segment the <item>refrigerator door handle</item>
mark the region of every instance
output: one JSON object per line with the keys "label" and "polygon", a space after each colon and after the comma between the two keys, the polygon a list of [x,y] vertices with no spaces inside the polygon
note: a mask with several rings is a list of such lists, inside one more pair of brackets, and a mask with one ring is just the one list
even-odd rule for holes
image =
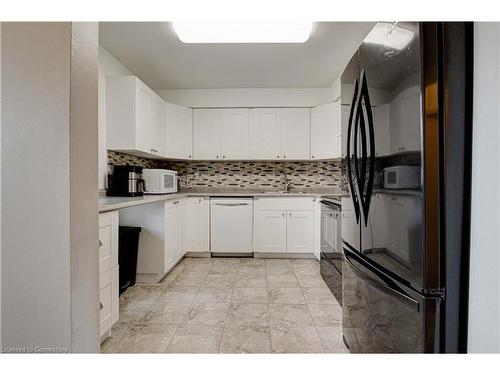
{"label": "refrigerator door handle", "polygon": [[[368,179],[366,187],[366,197],[362,197],[361,202],[365,219],[365,224],[367,225],[369,211],[372,195],[375,167],[375,148],[374,125],[373,116],[366,75],[366,71],[363,69],[360,79],[360,93],[359,91],[360,102],[358,106],[362,112],[362,119],[366,114],[366,121],[367,129],[364,129],[365,121],[362,121],[362,125],[363,129],[362,133],[363,139],[363,172],[366,172],[367,155],[366,151],[368,147],[370,152],[368,166]],[[361,103],[362,99],[364,102],[364,113],[363,111],[363,107]],[[367,177],[363,174],[363,180]]]}
{"label": "refrigerator door handle", "polygon": [[[344,258],[351,268],[354,273],[363,280],[372,286],[392,296],[418,312],[420,309],[420,303],[412,297],[401,288],[391,279],[357,256],[350,251],[344,248]],[[359,264],[377,276],[377,278],[370,276],[354,263]]]}
{"label": "refrigerator door handle", "polygon": [[[351,197],[353,201],[353,205],[355,213],[356,218],[356,222],[359,223],[360,215],[360,211],[357,194],[356,193],[353,178],[353,174],[351,160],[351,140],[354,122],[356,121],[356,117],[358,98],[358,93],[359,87],[358,78],[354,82],[354,91],[348,120],[347,139],[346,159],[347,163],[347,176]],[[357,136],[355,136],[354,163],[356,164],[356,170],[358,169],[356,152]],[[357,132],[354,126],[355,135]]]}

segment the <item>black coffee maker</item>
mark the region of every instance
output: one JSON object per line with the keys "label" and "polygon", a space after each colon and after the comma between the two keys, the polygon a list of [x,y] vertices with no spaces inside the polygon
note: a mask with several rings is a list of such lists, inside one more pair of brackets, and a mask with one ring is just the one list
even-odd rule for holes
{"label": "black coffee maker", "polygon": [[144,181],[142,177],[143,167],[131,165],[118,165],[114,167],[112,177],[110,182],[111,188],[107,192],[107,196],[114,196],[135,197],[144,195]]}

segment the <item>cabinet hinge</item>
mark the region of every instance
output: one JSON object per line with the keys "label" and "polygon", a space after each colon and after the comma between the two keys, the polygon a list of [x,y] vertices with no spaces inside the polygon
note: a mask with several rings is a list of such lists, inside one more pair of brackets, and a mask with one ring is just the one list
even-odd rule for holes
{"label": "cabinet hinge", "polygon": [[442,299],[444,300],[446,296],[446,292],[445,288],[439,288],[437,289],[423,289],[422,292],[425,297],[430,298],[437,298]]}

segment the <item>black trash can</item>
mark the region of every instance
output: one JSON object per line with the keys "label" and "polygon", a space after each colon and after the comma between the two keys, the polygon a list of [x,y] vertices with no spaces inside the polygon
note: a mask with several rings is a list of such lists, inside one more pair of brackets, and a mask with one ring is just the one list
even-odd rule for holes
{"label": "black trash can", "polygon": [[119,226],[119,254],[118,258],[119,270],[119,293],[122,294],[129,287],[135,285],[138,253],[138,245],[141,228],[139,227]]}

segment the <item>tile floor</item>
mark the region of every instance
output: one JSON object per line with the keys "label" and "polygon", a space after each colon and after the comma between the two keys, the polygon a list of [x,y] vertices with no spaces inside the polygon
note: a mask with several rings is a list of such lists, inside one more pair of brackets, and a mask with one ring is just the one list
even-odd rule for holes
{"label": "tile floor", "polygon": [[112,327],[112,336],[105,340],[101,347],[103,353],[324,353],[349,353],[342,340],[341,317],[341,308],[322,279],[319,270],[319,261],[311,259],[292,259],[185,258],[158,284],[141,284],[127,290],[120,298],[120,320]]}

